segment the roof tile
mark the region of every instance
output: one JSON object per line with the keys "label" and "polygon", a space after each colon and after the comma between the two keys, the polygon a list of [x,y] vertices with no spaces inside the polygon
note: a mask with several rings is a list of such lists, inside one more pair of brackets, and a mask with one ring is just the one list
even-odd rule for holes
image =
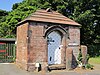
{"label": "roof tile", "polygon": [[30,21],[28,20],[32,21],[36,21],[45,22],[56,23],[63,24],[74,25],[79,26],[81,25],[76,22],[70,19],[55,11],[50,11],[52,10],[48,11],[44,10],[40,9],[42,10],[38,10],[34,13],[33,13],[25,19],[22,21],[17,24],[19,24],[23,23],[25,21]]}

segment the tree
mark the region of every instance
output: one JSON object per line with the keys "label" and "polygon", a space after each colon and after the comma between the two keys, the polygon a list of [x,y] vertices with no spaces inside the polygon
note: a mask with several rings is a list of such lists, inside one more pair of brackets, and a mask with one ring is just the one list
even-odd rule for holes
{"label": "tree", "polygon": [[[98,42],[100,40],[99,36],[100,38],[100,31],[99,33],[100,28],[99,24],[100,26],[100,10],[99,12],[100,8],[100,1],[96,0],[95,1],[93,0],[80,0],[77,5],[75,9],[76,10],[75,13],[75,20],[79,22],[81,25],[82,23],[81,34],[81,42],[82,40],[81,44],[88,44],[86,45],[96,43],[95,39],[96,41],[97,39],[98,37]],[[80,7],[82,9],[79,9]],[[77,7],[78,9],[76,9]]]}
{"label": "tree", "polygon": [[82,25],[81,30],[81,44],[86,44],[86,45],[95,43],[99,42],[100,44],[100,30],[99,32],[100,28],[100,1],[98,0],[24,0],[20,3],[15,3],[12,8],[12,11],[11,12],[7,12],[7,14],[4,10],[4,12],[0,12],[1,13],[0,17],[3,17],[0,20],[0,35],[1,33],[0,37],[17,37],[15,36],[16,30],[15,31],[16,27],[16,24],[20,21],[24,19],[29,15],[39,9],[45,9],[50,8],[55,11],[59,11],[57,12],[61,13],[66,16],[76,21],[77,22],[78,22]]}

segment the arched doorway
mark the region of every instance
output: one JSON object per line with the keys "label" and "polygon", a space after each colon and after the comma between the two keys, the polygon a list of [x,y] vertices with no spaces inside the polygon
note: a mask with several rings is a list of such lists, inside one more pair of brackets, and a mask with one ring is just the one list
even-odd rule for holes
{"label": "arched doorway", "polygon": [[62,39],[60,33],[56,31],[52,31],[52,32],[48,34],[47,38],[48,46],[48,64],[61,64],[61,47],[62,47],[61,43]]}

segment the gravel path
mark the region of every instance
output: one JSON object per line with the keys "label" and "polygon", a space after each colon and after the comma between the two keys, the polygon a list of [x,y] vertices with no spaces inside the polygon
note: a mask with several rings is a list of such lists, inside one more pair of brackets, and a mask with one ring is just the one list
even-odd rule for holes
{"label": "gravel path", "polygon": [[60,71],[62,70],[58,71],[54,71],[47,73],[40,73],[42,72],[36,73],[32,72],[28,72],[19,68],[14,64],[0,64],[0,75],[100,75],[100,69],[96,69],[91,71],[89,70],[90,71],[86,70],[81,70],[83,71],[79,70],[69,71],[64,70]]}

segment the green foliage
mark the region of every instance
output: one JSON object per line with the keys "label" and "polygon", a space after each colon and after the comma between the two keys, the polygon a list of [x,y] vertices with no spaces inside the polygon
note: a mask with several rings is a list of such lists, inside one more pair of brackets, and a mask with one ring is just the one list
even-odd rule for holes
{"label": "green foliage", "polygon": [[15,3],[12,8],[12,10],[18,9],[17,8],[19,5],[19,3]]}
{"label": "green foliage", "polygon": [[[91,69],[92,70],[94,66],[88,63],[90,57],[89,54],[87,54],[85,59],[86,59],[87,64],[86,62],[86,64],[82,64],[82,69],[86,69],[84,68]],[[80,65],[81,64],[83,59],[81,51],[81,49],[78,56],[78,64]]]}
{"label": "green foliage", "polygon": [[88,44],[100,43],[100,30],[99,32],[100,28],[100,0],[24,0],[20,3],[15,3],[12,8],[12,11],[8,12],[1,10],[0,11],[0,37],[7,37],[5,36],[17,37],[15,36],[16,32],[16,24],[27,17],[29,15],[39,9],[45,9],[50,8],[55,11],[57,11],[70,18],[76,21],[77,22],[78,22],[82,25],[81,30],[81,44],[90,45]]}
{"label": "green foliage", "polygon": [[93,57],[89,59],[89,63],[94,64],[100,64],[100,56],[98,57]]}
{"label": "green foliage", "polygon": [[90,57],[88,53],[86,56],[87,63],[88,62]]}
{"label": "green foliage", "polygon": [[12,8],[12,11],[8,12],[2,10],[1,12],[0,10],[0,19],[1,17],[0,22],[0,38],[12,38],[16,37],[15,33],[16,35],[16,27],[17,23],[24,19],[30,14],[35,11],[36,11],[37,7],[33,6],[31,6],[26,2],[28,1],[24,1],[21,3],[15,3]]}
{"label": "green foliage", "polygon": [[[82,63],[83,57],[82,56],[81,49],[79,53],[77,60],[78,58],[79,64]],[[86,60],[86,62],[88,62],[90,57],[88,53],[85,58]]]}
{"label": "green foliage", "polygon": [[78,56],[78,61],[82,62],[83,57],[82,56],[81,49]]}
{"label": "green foliage", "polygon": [[8,12],[3,10],[0,10],[0,17],[3,16],[9,15],[8,14]]}
{"label": "green foliage", "polygon": [[90,64],[87,64],[86,63],[85,68],[90,69],[92,70],[94,66]]}
{"label": "green foliage", "polygon": [[92,45],[88,45],[88,52],[91,57],[100,56],[100,43]]}

